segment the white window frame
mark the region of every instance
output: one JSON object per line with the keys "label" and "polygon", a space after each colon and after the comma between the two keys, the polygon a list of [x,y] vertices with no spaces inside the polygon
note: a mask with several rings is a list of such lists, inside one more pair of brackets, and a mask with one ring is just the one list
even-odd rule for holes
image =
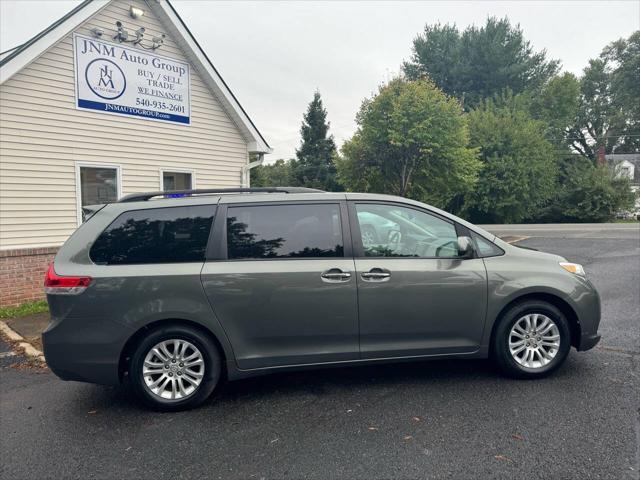
{"label": "white window frame", "polygon": [[163,180],[164,173],[183,173],[191,175],[191,189],[196,189],[196,174],[195,170],[190,169],[170,168],[159,168],[159,179],[160,191],[164,191],[164,178]]}
{"label": "white window frame", "polygon": [[120,164],[97,163],[89,162],[80,162],[76,161],[75,164],[76,210],[76,220],[79,227],[82,223],[82,212],[81,177],[80,172],[81,168],[100,168],[116,170],[117,192],[117,199],[119,200],[122,196],[122,168]]}

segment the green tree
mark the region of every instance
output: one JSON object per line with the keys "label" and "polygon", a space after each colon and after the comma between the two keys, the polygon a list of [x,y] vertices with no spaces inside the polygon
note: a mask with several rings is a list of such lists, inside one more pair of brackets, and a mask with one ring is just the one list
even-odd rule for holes
{"label": "green tree", "polygon": [[468,135],[466,120],[460,105],[455,99],[447,96],[429,80],[406,81],[400,77],[380,87],[377,95],[364,101],[356,117],[358,127],[355,135],[342,146],[342,157],[336,159],[339,178],[346,189],[401,195],[428,202],[445,208],[458,195],[462,195],[473,187],[479,166],[476,151],[467,147]]}
{"label": "green tree", "polygon": [[556,177],[553,146],[544,136],[545,123],[534,120],[518,103],[517,99],[510,95],[506,95],[495,100],[487,100],[480,106],[469,113],[471,145],[479,148],[483,165],[476,188],[468,197],[467,210],[473,220],[494,223],[515,223],[536,217],[553,193],[554,182]]}
{"label": "green tree", "polygon": [[302,138],[300,148],[296,151],[297,161],[293,166],[293,173],[299,184],[303,186],[333,191],[338,189],[335,166],[332,160],[336,152],[336,148],[332,134],[328,136],[329,124],[326,119],[327,113],[323,105],[320,93],[316,91],[313,99],[310,103],[304,116],[300,132]]}
{"label": "green tree", "polygon": [[297,181],[293,173],[297,161],[291,160],[277,159],[274,163],[258,166],[250,171],[251,177],[251,186],[256,187],[296,186],[298,186]]}
{"label": "green tree", "polygon": [[570,127],[576,122],[580,100],[580,82],[576,76],[570,73],[564,73],[551,79],[535,94],[524,94],[528,101],[528,107],[533,118],[545,123],[545,137],[554,144],[556,148],[564,150],[569,153],[567,148],[570,144],[569,133]]}
{"label": "green tree", "polygon": [[616,175],[615,171],[607,166],[595,165],[589,160],[574,154],[571,159],[565,159],[562,166],[561,181],[557,184],[555,196],[541,216],[541,220],[556,222],[560,221],[569,222],[603,222],[611,220],[617,212],[624,211],[632,209],[635,198],[634,194],[630,189],[629,180]]}
{"label": "green tree", "polygon": [[501,93],[507,89],[517,93],[540,88],[559,70],[559,62],[555,60],[548,60],[544,50],[535,52],[518,25],[512,26],[508,18],[498,19],[490,16],[483,27],[470,26],[461,33],[455,25],[443,24],[426,25],[424,31],[414,39],[411,59],[403,64],[403,69],[408,78],[415,79],[428,76],[447,94],[455,96],[463,101],[465,108],[473,107],[478,104],[485,98]]}
{"label": "green tree", "polygon": [[606,152],[628,153],[640,151],[640,31],[636,31],[627,39],[621,39],[606,46],[598,58],[590,60],[580,81],[580,101],[577,117],[569,132],[572,148],[583,156],[595,162],[598,148],[604,146]]}

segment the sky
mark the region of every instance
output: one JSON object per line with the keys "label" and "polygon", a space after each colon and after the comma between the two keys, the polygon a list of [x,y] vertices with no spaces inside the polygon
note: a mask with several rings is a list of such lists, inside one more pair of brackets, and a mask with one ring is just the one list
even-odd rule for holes
{"label": "sky", "polygon": [[[560,60],[564,70],[579,75],[589,59],[597,56],[605,45],[640,28],[640,1],[462,1],[402,2],[360,1],[302,2],[173,0],[172,3],[274,151],[266,161],[293,157],[299,144],[302,116],[315,91],[321,92],[336,143],[340,145],[356,131],[355,116],[364,98],[373,96],[379,85],[399,73],[402,60],[410,58],[412,41],[427,23],[455,23],[461,29],[471,24],[482,25],[488,16],[508,16],[513,24],[519,24],[535,50],[546,49],[549,57]],[[0,50],[4,51],[27,40],[78,4],[79,0],[0,0]]]}

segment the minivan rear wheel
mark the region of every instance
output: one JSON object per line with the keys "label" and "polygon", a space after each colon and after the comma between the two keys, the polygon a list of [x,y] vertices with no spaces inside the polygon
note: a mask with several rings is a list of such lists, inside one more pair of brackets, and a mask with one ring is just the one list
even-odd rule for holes
{"label": "minivan rear wheel", "polygon": [[493,358],[499,367],[506,375],[517,378],[539,378],[549,374],[561,366],[565,361],[571,347],[569,324],[563,313],[553,305],[542,301],[530,300],[518,304],[510,308],[500,319],[494,334],[492,354]]}
{"label": "minivan rear wheel", "polygon": [[197,329],[182,325],[173,324],[163,326],[153,330],[139,342],[131,358],[129,376],[134,392],[146,405],[157,410],[170,411],[184,410],[196,407],[206,400],[215,388],[220,378],[221,362],[219,353],[207,336]]}

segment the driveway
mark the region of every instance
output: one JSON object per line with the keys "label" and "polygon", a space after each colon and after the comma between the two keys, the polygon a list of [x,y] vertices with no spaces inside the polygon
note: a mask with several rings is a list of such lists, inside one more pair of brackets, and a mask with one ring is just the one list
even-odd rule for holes
{"label": "driveway", "polygon": [[222,387],[202,409],[174,414],[160,414],[142,410],[125,389],[58,381],[51,373],[13,367],[0,369],[0,452],[3,478],[319,478],[552,478],[639,479],[640,462],[640,297],[640,239],[638,232],[616,227],[583,228],[546,226],[507,234],[531,236],[521,244],[559,254],[585,265],[586,271],[600,291],[603,299],[602,342],[595,350],[582,353],[572,351],[564,368],[543,381],[516,381],[499,376],[488,361],[428,362],[281,374],[231,383]]}

